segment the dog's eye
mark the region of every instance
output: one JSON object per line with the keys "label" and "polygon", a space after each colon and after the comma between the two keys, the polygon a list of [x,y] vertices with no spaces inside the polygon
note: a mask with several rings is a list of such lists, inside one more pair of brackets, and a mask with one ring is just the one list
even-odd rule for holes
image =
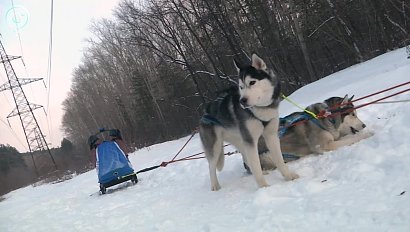
{"label": "dog's eye", "polygon": [[239,86],[240,89],[242,90],[244,87],[243,86]]}
{"label": "dog's eye", "polygon": [[250,81],[249,84],[251,86],[255,84],[257,82],[255,81]]}

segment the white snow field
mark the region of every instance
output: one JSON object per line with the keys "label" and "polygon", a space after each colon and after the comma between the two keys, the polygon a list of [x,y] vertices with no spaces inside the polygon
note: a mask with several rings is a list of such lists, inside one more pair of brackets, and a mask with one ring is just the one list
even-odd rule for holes
{"label": "white snow field", "polygon": [[[110,194],[99,196],[96,171],[90,171],[61,183],[25,187],[4,195],[4,200],[0,202],[0,232],[31,231],[211,231],[301,231],[305,232],[336,231],[410,231],[410,102],[386,104],[374,104],[357,110],[360,118],[375,135],[356,144],[320,155],[313,155],[288,163],[289,167],[300,175],[299,179],[287,182],[275,169],[265,176],[271,187],[258,189],[253,177],[245,172],[240,154],[226,157],[224,170],[218,174],[222,190],[211,192],[207,161],[203,159],[173,163],[149,172],[139,174],[140,183],[124,188],[124,183],[111,188]],[[398,49],[329,76],[304,87],[289,96],[303,106],[322,101],[328,97],[354,94],[357,98],[410,80],[410,59],[406,59],[405,49]],[[138,150],[129,157],[136,170],[159,164],[172,158],[189,137],[187,137]],[[178,157],[194,154],[203,151],[197,134]],[[286,102],[281,102],[280,115],[284,116],[298,109]],[[362,104],[410,87],[407,85],[401,88],[366,99],[355,104]],[[410,100],[410,94],[407,92],[385,101]]]}

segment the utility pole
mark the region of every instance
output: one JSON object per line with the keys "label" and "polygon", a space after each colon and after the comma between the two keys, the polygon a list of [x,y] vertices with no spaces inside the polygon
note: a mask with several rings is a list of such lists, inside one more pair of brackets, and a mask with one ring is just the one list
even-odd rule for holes
{"label": "utility pole", "polygon": [[37,175],[39,175],[37,167],[33,156],[33,152],[38,151],[47,151],[53,163],[56,170],[57,170],[57,166],[53,156],[52,155],[49,148],[44,135],[41,130],[37,120],[33,112],[33,110],[43,107],[40,105],[33,104],[28,102],[27,98],[21,86],[27,84],[43,79],[41,78],[31,78],[19,79],[16,74],[10,61],[15,59],[22,58],[15,56],[8,56],[1,41],[0,42],[0,62],[3,63],[4,67],[8,80],[9,81],[0,86],[0,92],[6,90],[11,90],[15,104],[16,108],[7,116],[7,119],[15,116],[19,116],[23,129],[28,147]]}

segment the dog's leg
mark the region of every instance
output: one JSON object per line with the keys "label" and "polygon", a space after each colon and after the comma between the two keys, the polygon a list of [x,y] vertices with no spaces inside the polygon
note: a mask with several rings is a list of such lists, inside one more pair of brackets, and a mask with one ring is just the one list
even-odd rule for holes
{"label": "dog's leg", "polygon": [[328,151],[336,150],[337,149],[344,146],[349,146],[360,141],[361,140],[368,138],[373,135],[370,133],[360,133],[353,136],[346,136],[339,139],[341,140],[334,141],[330,141],[325,148]]}
{"label": "dog's leg", "polygon": [[227,142],[231,142],[241,153],[244,157],[244,159],[250,169],[251,173],[253,174],[256,181],[259,187],[265,187],[269,186],[266,181],[263,175],[259,156],[258,151],[258,141],[263,131],[264,128],[261,122],[257,120],[248,120],[244,126],[240,128],[240,132],[241,138],[240,140],[231,139]]}
{"label": "dog's leg", "polygon": [[211,189],[212,191],[216,191],[220,189],[221,188],[217,178],[216,171],[217,170],[221,171],[223,167],[224,163],[224,159],[223,144],[222,135],[219,133],[216,137],[215,143],[213,145],[213,155],[211,159],[208,159],[211,182]]}
{"label": "dog's leg", "polygon": [[222,133],[212,126],[204,125],[206,126],[200,126],[200,136],[206,157],[209,165],[209,169],[211,185],[211,190],[216,191],[221,188],[218,180],[216,172],[217,168],[222,169],[223,165],[223,161],[221,166],[221,160],[220,156],[223,155],[223,146]]}
{"label": "dog's leg", "polygon": [[250,169],[251,173],[253,174],[256,181],[259,187],[267,187],[269,186],[263,176],[263,174],[262,170],[258,153],[257,145],[255,144],[249,144],[247,145],[241,146],[237,146],[237,147],[246,159],[247,164]]}
{"label": "dog's leg", "polygon": [[209,168],[211,184],[211,189],[212,191],[216,191],[220,189],[221,188],[217,178],[216,171],[216,166],[217,160],[213,159],[212,160],[208,160],[209,164]]}
{"label": "dog's leg", "polygon": [[290,171],[284,162],[282,154],[280,147],[280,142],[277,133],[274,133],[270,130],[266,130],[263,135],[265,139],[266,143],[267,146],[270,151],[269,153],[275,165],[286,180],[293,180],[299,177],[296,173]]}

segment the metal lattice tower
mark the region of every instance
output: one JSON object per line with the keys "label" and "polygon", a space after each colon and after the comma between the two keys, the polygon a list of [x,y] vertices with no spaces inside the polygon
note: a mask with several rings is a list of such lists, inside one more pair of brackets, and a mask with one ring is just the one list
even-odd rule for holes
{"label": "metal lattice tower", "polygon": [[57,170],[57,166],[53,157],[50,151],[47,143],[34,114],[33,110],[43,107],[40,105],[29,103],[23,90],[21,86],[27,84],[43,79],[41,78],[33,78],[19,79],[16,74],[10,61],[22,57],[12,56],[8,56],[1,41],[0,42],[0,62],[3,63],[4,67],[8,80],[9,81],[0,86],[0,92],[6,90],[11,90],[16,107],[7,117],[7,119],[15,116],[19,116],[23,129],[26,139],[29,151],[35,167],[37,173],[37,167],[34,161],[33,152],[38,151],[47,151],[55,167]]}

